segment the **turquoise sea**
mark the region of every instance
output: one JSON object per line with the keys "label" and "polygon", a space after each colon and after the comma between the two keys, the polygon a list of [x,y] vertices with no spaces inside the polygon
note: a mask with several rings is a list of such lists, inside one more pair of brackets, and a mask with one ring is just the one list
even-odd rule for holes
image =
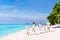
{"label": "turquoise sea", "polygon": [[0,37],[2,37],[9,34],[22,30],[25,28],[25,25],[9,25],[11,24],[7,25],[4,24],[3,26],[3,24],[1,25],[0,23]]}
{"label": "turquoise sea", "polygon": [[[8,24],[0,24],[0,37],[2,37],[15,32],[20,31],[26,28],[24,27],[27,25],[20,25],[16,24],[18,25]],[[32,25],[28,25],[31,27],[32,27]],[[36,26],[38,26],[37,24]]]}

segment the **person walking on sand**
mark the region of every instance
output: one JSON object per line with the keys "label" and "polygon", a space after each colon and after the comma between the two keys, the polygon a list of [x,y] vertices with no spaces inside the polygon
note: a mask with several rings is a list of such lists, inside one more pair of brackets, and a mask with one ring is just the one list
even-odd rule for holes
{"label": "person walking on sand", "polygon": [[35,35],[35,22],[33,22],[32,25],[32,33],[33,31]]}
{"label": "person walking on sand", "polygon": [[27,35],[31,34],[30,33],[30,28],[28,23],[26,23],[26,27]]}
{"label": "person walking on sand", "polygon": [[42,23],[40,22],[38,26],[39,27],[39,31],[43,30],[42,29]]}
{"label": "person walking on sand", "polygon": [[50,32],[50,22],[48,20],[47,25],[47,31]]}
{"label": "person walking on sand", "polygon": [[45,24],[44,27],[44,32],[47,32],[47,24]]}

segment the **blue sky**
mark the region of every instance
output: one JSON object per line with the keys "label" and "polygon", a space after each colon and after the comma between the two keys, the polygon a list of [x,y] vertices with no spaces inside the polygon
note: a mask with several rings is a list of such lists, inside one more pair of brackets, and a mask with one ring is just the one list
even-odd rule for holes
{"label": "blue sky", "polygon": [[51,13],[52,9],[54,6],[59,0],[0,0],[0,24],[25,24],[27,22],[31,24],[34,20],[36,23],[40,22],[45,23],[47,21],[46,17]]}

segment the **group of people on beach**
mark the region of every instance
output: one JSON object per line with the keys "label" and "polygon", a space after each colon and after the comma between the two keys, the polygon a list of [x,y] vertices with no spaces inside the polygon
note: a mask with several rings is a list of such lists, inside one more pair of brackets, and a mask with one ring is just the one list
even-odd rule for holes
{"label": "group of people on beach", "polygon": [[[45,29],[43,29],[45,33],[46,32],[50,32],[50,22],[48,21],[45,25],[44,23],[44,27],[43,27],[41,21],[38,25],[39,31],[43,30],[42,29],[42,27]],[[30,27],[28,23],[26,23],[26,27],[27,35],[30,35]],[[35,27],[36,25],[34,21],[32,24],[32,31],[35,35],[35,30],[36,32]],[[46,31],[46,29],[47,29],[47,30]]]}

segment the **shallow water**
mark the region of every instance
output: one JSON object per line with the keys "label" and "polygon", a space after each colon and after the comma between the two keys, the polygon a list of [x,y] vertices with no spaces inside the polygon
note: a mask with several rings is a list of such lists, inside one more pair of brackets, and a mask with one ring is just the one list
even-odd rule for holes
{"label": "shallow water", "polygon": [[13,33],[21,30],[25,28],[25,25],[0,25],[0,37]]}
{"label": "shallow water", "polygon": [[[5,24],[7,25],[3,24],[5,25],[1,24],[3,25],[0,24],[0,37],[2,37],[15,32],[25,29],[25,26],[27,25],[11,25],[9,24],[10,25]],[[31,27],[32,27],[32,25],[28,25]],[[38,26],[37,24],[36,27]]]}

